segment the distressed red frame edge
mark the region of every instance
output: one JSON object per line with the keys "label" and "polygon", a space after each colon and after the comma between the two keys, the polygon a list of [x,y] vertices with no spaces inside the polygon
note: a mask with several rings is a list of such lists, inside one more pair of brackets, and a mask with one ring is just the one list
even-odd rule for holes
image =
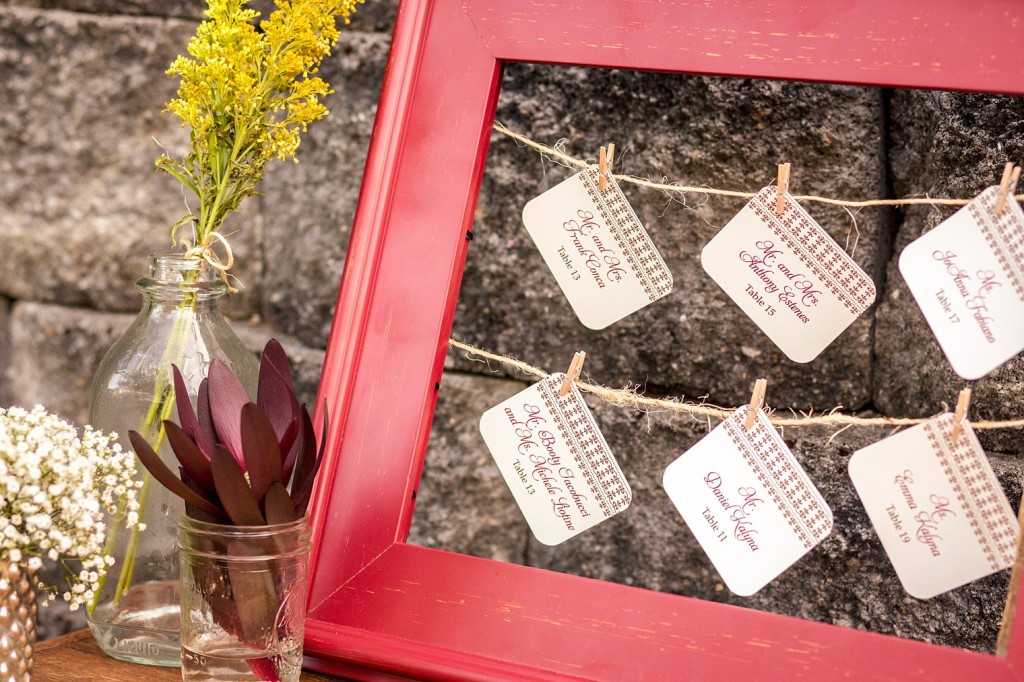
{"label": "distressed red frame edge", "polygon": [[[633,678],[691,670],[728,652],[733,666],[789,678],[810,671],[809,664],[828,665],[832,673],[906,675],[925,670],[946,679],[983,672],[992,679],[1018,679],[1024,632],[1016,628],[1008,660],[831,626],[405,545],[457,297],[498,91],[501,62],[519,60],[721,74],[1020,93],[1024,83],[1024,50],[1010,29],[1022,10],[1001,0],[971,3],[972,17],[956,26],[960,50],[951,49],[950,28],[941,26],[957,2],[867,3],[865,21],[904,19],[922,29],[934,17],[933,47],[893,43],[870,61],[837,66],[832,58],[812,63],[786,58],[787,51],[811,40],[799,24],[812,2],[795,2],[781,20],[751,0],[729,2],[588,3],[585,15],[576,7],[554,4],[538,6],[523,0],[426,0],[404,3],[400,10],[317,401],[319,413],[328,405],[332,417],[326,460],[313,507],[314,550],[307,646],[310,666],[363,679],[426,678],[449,679],[593,678],[623,679],[622,659],[648,656],[645,664],[629,663]],[[726,59],[708,49],[680,53],[658,47],[680,25],[687,31],[744,31],[757,36],[768,26],[789,39],[761,46],[777,60]],[[572,660],[538,644],[531,658],[509,650],[510,637],[563,642],[569,621],[629,608],[643,603],[644,614],[620,613],[617,622],[634,628],[632,638],[596,623],[571,634],[589,641]],[[700,626],[669,621],[641,636],[643,615],[675,616],[681,613],[700,615]],[[688,638],[701,653],[683,648],[658,657],[655,636]],[[829,54],[856,55],[864,35],[836,35]],[[530,599],[524,590],[557,591],[556,609]],[[923,71],[912,66],[930,50],[947,65]],[[798,641],[813,642],[817,653],[792,653]],[[401,261],[411,253],[430,261],[431,268]],[[860,649],[887,652],[884,670],[876,655],[858,656]],[[489,595],[474,594],[473,585],[488,585]],[[715,13],[726,5],[732,10],[723,22]],[[513,604],[522,612],[497,618]],[[548,620],[524,630],[539,614]]]}

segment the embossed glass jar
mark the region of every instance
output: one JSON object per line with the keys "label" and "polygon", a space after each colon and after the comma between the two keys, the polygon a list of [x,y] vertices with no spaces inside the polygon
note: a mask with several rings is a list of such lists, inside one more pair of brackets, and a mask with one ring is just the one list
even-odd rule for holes
{"label": "embossed glass jar", "polygon": [[238,526],[208,523],[184,515],[180,521],[179,542],[181,569],[182,656],[182,679],[188,682],[225,682],[259,680],[297,682],[301,672],[310,541],[310,529],[305,517],[289,523],[266,526]]}
{"label": "embossed glass jar", "polygon": [[[152,256],[149,275],[137,281],[144,300],[139,316],[106,354],[94,378],[89,419],[93,427],[118,434],[123,447],[131,450],[127,431],[139,431],[150,443],[173,472],[179,465],[164,438],[162,420],[176,420],[171,364],[178,366],[194,404],[200,383],[214,357],[224,360],[254,396],[258,373],[258,362],[231,329],[219,309],[219,300],[227,291],[227,286],[206,263],[177,256]],[[116,658],[145,664],[180,666],[179,563],[177,553],[177,523],[184,510],[182,501],[152,479],[141,463],[136,463],[144,486],[140,494],[140,518],[145,527],[142,531],[127,531],[122,522],[110,520],[107,551],[116,561],[87,613],[90,628],[104,652]]]}

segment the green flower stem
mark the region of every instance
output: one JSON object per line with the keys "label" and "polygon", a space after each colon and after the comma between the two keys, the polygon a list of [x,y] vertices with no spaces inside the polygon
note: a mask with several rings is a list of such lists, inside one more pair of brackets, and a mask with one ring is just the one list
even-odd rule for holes
{"label": "green flower stem", "polygon": [[[164,420],[170,419],[175,405],[174,389],[169,367],[175,363],[179,363],[184,354],[187,332],[196,309],[196,294],[188,293],[178,306],[167,346],[160,361],[160,368],[166,368],[167,372],[160,372],[154,390],[154,396],[140,431],[157,453],[165,440]],[[141,531],[137,524],[132,528],[113,601],[115,606],[132,584]],[[141,466],[143,484],[139,494],[139,509],[143,514],[146,509],[146,502],[153,478],[146,468]],[[104,552],[107,557],[112,554],[123,524],[117,522],[109,530]],[[100,577],[99,586],[89,607],[90,616],[97,607],[107,575]],[[186,282],[196,282],[199,277],[199,265],[196,270],[188,273]],[[140,524],[146,520],[140,516]]]}

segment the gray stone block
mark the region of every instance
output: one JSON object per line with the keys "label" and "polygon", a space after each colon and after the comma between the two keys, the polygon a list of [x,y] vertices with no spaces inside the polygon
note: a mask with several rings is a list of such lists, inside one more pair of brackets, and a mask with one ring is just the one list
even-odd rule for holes
{"label": "gray stone block", "polygon": [[[192,33],[193,23],[176,20],[93,16],[86,14],[4,7],[0,12],[0,69],[11,75],[0,82],[0,96],[6,104],[0,112],[0,201],[6,207],[0,228],[0,292],[12,298],[88,306],[103,310],[133,310],[140,304],[133,282],[145,271],[147,254],[171,248],[170,228],[185,212],[180,182],[152,172],[159,152],[154,136],[172,153],[181,153],[187,138],[174,118],[161,112],[177,85],[163,73]],[[243,231],[233,241],[239,262],[235,273],[255,293],[259,286],[258,216],[250,212],[232,224]],[[232,302],[238,315],[249,315],[253,304],[245,295]]]}
{"label": "gray stone block", "polygon": [[[3,383],[7,388],[2,395],[5,404],[16,404],[29,407],[37,403],[79,424],[87,423],[89,395],[93,376],[100,361],[110,347],[121,335],[136,316],[127,314],[109,313],[42,303],[21,302],[15,304],[10,319],[11,352]],[[311,405],[322,361],[323,352],[304,348],[292,340],[282,339],[294,367],[296,389],[299,396]],[[258,353],[273,333],[270,329],[236,320],[231,327],[254,353]]]}
{"label": "gray stone block", "polygon": [[10,400],[6,397],[10,391],[5,376],[12,355],[14,351],[11,341],[10,326],[10,319],[11,301],[0,296],[0,405],[7,405]]}
{"label": "gray stone block", "polygon": [[6,373],[9,403],[29,408],[37,403],[69,420],[79,424],[87,423],[89,393],[93,375],[106,350],[123,332],[133,319],[131,315],[104,313],[49,304],[25,302],[15,304],[11,318],[11,337],[13,350]]}
{"label": "gray stone block", "polygon": [[158,2],[143,0],[1,0],[0,5],[18,5],[48,10],[61,10],[102,15],[152,16],[184,18],[202,18],[202,10],[206,7],[206,3],[193,0],[162,0]]}
{"label": "gray stone block", "polygon": [[[800,408],[862,407],[870,401],[872,314],[862,316],[813,363],[790,362],[702,270],[699,254],[705,243],[743,207],[744,200],[672,195],[624,184],[623,189],[673,273],[676,286],[669,296],[602,331],[589,331],[578,322],[520,222],[523,205],[571,173],[496,133],[492,141],[454,329],[462,340],[555,371],[565,370],[575,350],[588,351],[586,370],[607,386],[638,383],[652,394],[710,395],[710,401],[733,405],[747,402],[754,379],[767,376],[772,405]],[[791,161],[793,192],[848,198],[880,197],[885,191],[882,98],[878,90],[809,84],[703,78],[523,65],[508,65],[497,118],[531,138],[549,145],[562,138],[570,155],[595,159],[600,144],[617,143],[617,172],[719,188],[755,191],[774,181],[777,162]],[[854,259],[871,275],[879,279],[888,255],[889,232],[886,211],[875,209],[857,214],[859,237]],[[805,206],[841,245],[846,243],[851,218],[842,210],[807,202]],[[459,361],[458,368],[476,372],[472,364]]]}
{"label": "gray stone block", "polygon": [[[64,10],[94,14],[112,14],[134,16],[158,16],[201,20],[208,3],[198,0],[161,0],[157,3],[150,0],[0,0],[0,5],[18,5],[50,10]],[[376,32],[391,32],[397,7],[397,0],[370,0],[358,6],[349,26],[351,31]],[[248,5],[265,16],[275,8],[272,0],[252,0]]]}
{"label": "gray stone block", "polygon": [[444,374],[423,472],[417,492],[417,505],[408,541],[413,544],[497,560],[523,564],[529,529],[479,433],[478,418],[483,412],[525,388],[524,384],[514,381]]}
{"label": "gray stone block", "polygon": [[[1024,162],[1024,102],[1019,98],[953,93],[898,91],[892,101],[893,133],[892,164],[896,196],[925,195],[936,197],[971,198],[990,185],[998,184],[1005,161]],[[976,419],[1016,419],[1024,415],[1024,359],[1020,355],[980,380],[970,383],[955,375],[898,270],[897,260],[903,248],[956,212],[954,208],[914,207],[905,210],[887,272],[886,293],[877,315],[875,382],[875,403],[884,413],[898,415],[927,415],[954,407],[960,389],[970,384],[974,390],[970,415]],[[985,447],[1002,452],[1020,452],[1024,447],[1024,437],[1018,429],[980,432]]]}
{"label": "gray stone block", "polygon": [[263,319],[309,346],[325,348],[348,244],[348,236],[358,194],[389,44],[383,36],[348,33],[330,61],[325,63],[322,74],[336,92],[324,101],[331,111],[327,118],[312,125],[300,146],[297,165],[290,162],[269,167],[263,190],[262,212],[264,219],[265,268],[264,272]]}

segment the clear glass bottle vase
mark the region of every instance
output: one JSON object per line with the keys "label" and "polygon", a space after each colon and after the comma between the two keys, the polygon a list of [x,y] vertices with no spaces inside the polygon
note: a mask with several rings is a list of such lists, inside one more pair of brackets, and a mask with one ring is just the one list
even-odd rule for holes
{"label": "clear glass bottle vase", "polygon": [[[205,262],[176,256],[158,255],[150,258],[150,273],[136,284],[144,299],[140,314],[102,360],[93,381],[89,421],[93,427],[118,434],[123,448],[131,449],[127,432],[136,430],[148,440],[173,472],[179,465],[165,440],[162,422],[166,419],[177,421],[171,365],[179,367],[194,405],[200,384],[215,357],[227,363],[254,397],[258,374],[258,361],[231,329],[219,309],[219,298],[227,292],[227,286]],[[136,531],[125,529],[123,521],[108,520],[107,551],[115,560],[87,614],[90,628],[102,650],[117,659],[153,665],[180,666],[180,611],[177,527],[184,508],[181,499],[169,493],[137,462],[142,482],[140,520],[146,527]]]}

